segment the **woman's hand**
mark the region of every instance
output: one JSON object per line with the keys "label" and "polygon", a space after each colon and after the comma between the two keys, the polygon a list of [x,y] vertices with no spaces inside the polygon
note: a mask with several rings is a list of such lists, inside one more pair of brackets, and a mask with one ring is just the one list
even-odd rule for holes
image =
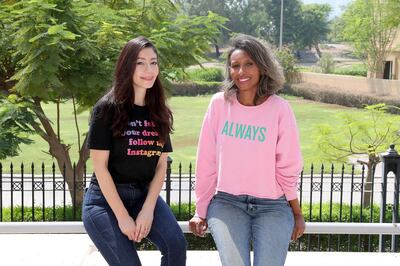
{"label": "woman's hand", "polygon": [[291,240],[296,240],[302,236],[304,232],[305,228],[305,223],[303,215],[300,213],[298,214],[294,214],[294,218],[295,222],[291,238]]}
{"label": "woman's hand", "polygon": [[127,236],[129,240],[132,240],[133,242],[135,234],[136,226],[135,222],[131,216],[127,215],[118,219],[118,223],[119,227],[123,234]]}
{"label": "woman's hand", "polygon": [[142,209],[139,213],[136,219],[136,229],[134,235],[134,241],[139,242],[148,235],[151,229],[152,224],[154,215],[154,210],[151,210],[146,208],[142,208]]}
{"label": "woman's hand", "polygon": [[195,235],[200,237],[204,237],[207,229],[208,227],[206,219],[198,217],[199,216],[194,216],[189,222],[189,230]]}

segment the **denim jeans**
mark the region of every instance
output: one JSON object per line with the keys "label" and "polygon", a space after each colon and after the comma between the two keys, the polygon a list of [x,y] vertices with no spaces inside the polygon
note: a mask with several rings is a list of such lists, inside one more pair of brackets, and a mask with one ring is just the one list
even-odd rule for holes
{"label": "denim jeans", "polygon": [[284,265],[294,224],[294,217],[291,208],[286,200],[284,196],[276,200],[270,199],[258,198],[246,195],[234,195],[223,192],[218,192],[213,198],[208,208],[207,219],[208,225],[217,247],[220,257],[223,266],[251,266],[250,254],[251,246],[253,246],[254,254],[254,266],[277,266]]}
{"label": "denim jeans", "polygon": [[[121,231],[116,218],[97,184],[91,183],[84,196],[82,217],[85,228],[89,236],[109,265],[116,266],[141,265],[135,246],[135,243],[127,238]],[[182,231],[168,205],[159,197],[155,206],[154,215],[152,226],[147,238],[158,247],[162,254],[161,263],[162,266],[179,266],[186,265],[186,241]],[[147,193],[147,188],[139,188],[132,184],[116,184],[117,190],[126,208],[131,216],[135,219],[143,206]]]}

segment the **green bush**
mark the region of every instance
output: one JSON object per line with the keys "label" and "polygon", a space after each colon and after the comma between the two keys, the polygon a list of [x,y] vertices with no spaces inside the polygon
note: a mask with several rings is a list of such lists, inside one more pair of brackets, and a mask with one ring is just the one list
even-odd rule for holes
{"label": "green bush", "polygon": [[224,77],[222,68],[199,68],[197,69],[191,69],[187,71],[188,77],[189,80],[194,81],[216,82],[218,82],[223,81]]}
{"label": "green bush", "polygon": [[[47,207],[43,209],[42,207],[35,207],[33,210],[32,207],[24,207],[23,212],[23,218],[22,215],[22,206],[14,206],[12,216],[11,213],[11,208],[2,208],[2,222],[19,221],[26,221],[30,222],[35,221],[72,221],[74,220],[81,221],[81,208],[80,206],[75,209],[70,205],[63,206],[59,206],[51,207]],[[75,219],[74,218],[74,211],[75,213]]]}
{"label": "green bush", "polygon": [[333,58],[334,57],[330,54],[326,54],[326,53],[322,55],[318,63],[318,67],[320,68],[322,73],[333,73],[334,69],[334,65],[335,65]]}
{"label": "green bush", "polygon": [[343,75],[358,76],[366,77],[367,75],[367,67],[363,64],[353,64],[355,65],[346,66],[334,69],[333,74]]}
{"label": "green bush", "polygon": [[194,82],[188,82],[178,83],[172,84],[171,88],[170,93],[173,96],[194,96],[208,94],[212,94],[218,92],[220,89],[220,82],[205,82],[198,81]]}
{"label": "green bush", "polygon": [[289,83],[296,83],[300,81],[299,68],[295,65],[296,61],[296,59],[291,49],[287,47],[283,47],[285,48],[275,50],[275,54],[277,58],[283,69],[286,81]]}

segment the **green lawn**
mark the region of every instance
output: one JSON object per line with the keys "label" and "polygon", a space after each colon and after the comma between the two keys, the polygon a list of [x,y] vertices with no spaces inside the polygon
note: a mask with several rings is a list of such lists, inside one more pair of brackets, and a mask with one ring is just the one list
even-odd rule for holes
{"label": "green lawn", "polygon": [[[174,97],[170,99],[170,105],[174,114],[174,124],[175,132],[172,136],[172,140],[174,151],[171,155],[173,162],[173,173],[178,172],[178,164],[182,161],[183,173],[188,172],[189,162],[195,162],[197,140],[203,117],[209,102],[211,95],[206,96],[188,97]],[[318,166],[322,161],[316,153],[316,149],[313,138],[313,134],[316,124],[325,123],[335,124],[337,120],[335,116],[338,112],[343,111],[350,112],[360,119],[365,119],[365,114],[362,110],[334,105],[315,102],[289,96],[284,97],[290,101],[297,118],[297,122],[300,129],[301,145],[306,168],[313,162]],[[31,161],[38,167],[44,161],[47,167],[46,172],[50,172],[50,166],[52,162],[52,158],[46,153],[48,150],[47,144],[38,136],[34,136],[35,143],[31,145],[23,145],[19,156],[3,160],[3,172],[7,174],[11,160],[18,168],[23,161],[29,167],[29,171],[24,170],[29,174]],[[76,161],[78,157],[77,144],[77,137],[74,120],[72,114],[72,106],[68,103],[61,106],[62,117],[61,132],[61,136],[67,144],[71,145],[72,160]],[[79,115],[79,121],[81,134],[87,131],[88,127],[88,111]],[[56,112],[55,105],[49,104],[43,107],[50,118],[54,121]],[[87,169],[91,170],[91,165],[89,161]],[[39,168],[36,173],[40,173]]]}

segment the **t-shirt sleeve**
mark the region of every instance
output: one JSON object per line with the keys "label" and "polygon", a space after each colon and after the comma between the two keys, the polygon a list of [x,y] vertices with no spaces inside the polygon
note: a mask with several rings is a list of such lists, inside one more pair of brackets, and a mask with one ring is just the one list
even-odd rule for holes
{"label": "t-shirt sleeve", "polygon": [[170,135],[168,135],[166,143],[164,145],[162,152],[167,152],[165,153],[173,152],[172,146],[171,142]]}
{"label": "t-shirt sleeve", "polygon": [[111,122],[109,118],[110,114],[102,111],[104,104],[96,104],[93,111],[89,127],[88,140],[88,149],[105,150],[110,150],[112,142],[112,135]]}

